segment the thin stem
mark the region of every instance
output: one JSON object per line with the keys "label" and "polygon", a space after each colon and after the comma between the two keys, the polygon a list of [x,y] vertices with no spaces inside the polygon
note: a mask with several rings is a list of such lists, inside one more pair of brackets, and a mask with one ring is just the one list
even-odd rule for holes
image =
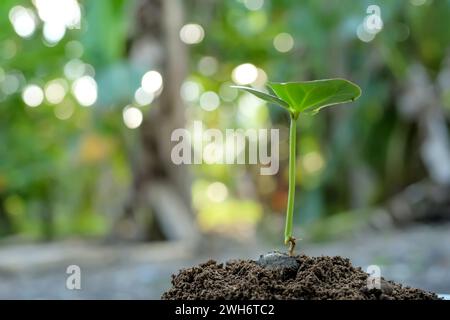
{"label": "thin stem", "polygon": [[296,116],[291,115],[290,127],[289,148],[289,185],[288,198],[286,218],[285,235],[285,244],[290,244],[292,249],[290,249],[290,254],[292,254],[293,248],[295,245],[295,240],[292,236],[293,220],[294,202],[295,194],[295,175],[296,167],[295,169],[296,155]]}

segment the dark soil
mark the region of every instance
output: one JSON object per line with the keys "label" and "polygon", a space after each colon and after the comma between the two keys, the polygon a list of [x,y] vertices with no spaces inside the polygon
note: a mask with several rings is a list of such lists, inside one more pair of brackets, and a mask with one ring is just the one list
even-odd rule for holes
{"label": "dark soil", "polygon": [[389,281],[381,280],[381,288],[368,289],[367,282],[368,274],[361,270],[361,268],[353,267],[349,260],[338,256],[334,257],[310,257],[303,255],[292,257],[277,253],[273,253],[261,257],[258,261],[246,260],[230,261],[224,264],[211,260],[198,266],[181,270],[179,274],[172,276],[172,283],[173,287],[162,295],[162,299],[274,299],[286,300],[291,299],[347,299],[356,300],[439,299],[436,294],[413,288],[408,287]]}

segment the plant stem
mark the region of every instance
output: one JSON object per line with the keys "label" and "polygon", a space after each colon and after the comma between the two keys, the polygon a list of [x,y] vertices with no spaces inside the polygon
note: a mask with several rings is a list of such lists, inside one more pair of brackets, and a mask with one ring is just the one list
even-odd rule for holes
{"label": "plant stem", "polygon": [[295,196],[295,184],[296,174],[295,176],[296,166],[296,123],[297,117],[291,115],[290,127],[289,148],[289,183],[288,198],[286,218],[285,233],[285,244],[291,243],[290,255],[291,254],[295,245],[295,240],[292,236],[293,220],[294,200]]}

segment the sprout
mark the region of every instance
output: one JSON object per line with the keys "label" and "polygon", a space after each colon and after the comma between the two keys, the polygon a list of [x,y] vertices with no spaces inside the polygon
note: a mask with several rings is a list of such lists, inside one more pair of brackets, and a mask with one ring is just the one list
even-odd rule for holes
{"label": "sprout", "polygon": [[289,246],[289,254],[292,256],[296,241],[292,234],[293,222],[293,215],[295,191],[295,182],[296,128],[296,121],[301,113],[314,115],[325,107],[355,101],[361,94],[361,89],[356,84],[344,79],[324,79],[326,80],[307,81],[301,82],[271,83],[267,84],[274,94],[262,92],[250,87],[234,86],[234,88],[244,90],[268,102],[281,106],[289,112],[290,116],[289,155],[289,187],[284,240],[285,244]]}

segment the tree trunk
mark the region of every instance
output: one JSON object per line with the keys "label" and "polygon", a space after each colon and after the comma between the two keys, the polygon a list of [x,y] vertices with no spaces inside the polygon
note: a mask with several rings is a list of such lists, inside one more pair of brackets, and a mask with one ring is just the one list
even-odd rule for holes
{"label": "tree trunk", "polygon": [[[186,76],[187,58],[187,50],[180,40],[178,35],[183,22],[183,0],[146,0],[139,3],[136,13],[137,17],[135,33],[130,45],[130,59],[151,69],[159,71],[163,77],[163,90],[160,96],[153,104],[140,129],[140,140],[141,144],[140,153],[134,166],[134,182],[125,211],[125,221],[134,221],[127,228],[129,234],[131,225],[134,230],[130,233],[136,236],[154,239],[162,238],[172,240],[178,239],[193,240],[197,235],[195,219],[191,209],[190,179],[187,167],[174,165],[170,158],[172,145],[171,134],[174,129],[185,127],[185,114],[179,91],[181,85]],[[151,228],[145,231],[139,223],[139,212],[146,216],[151,213]]]}

